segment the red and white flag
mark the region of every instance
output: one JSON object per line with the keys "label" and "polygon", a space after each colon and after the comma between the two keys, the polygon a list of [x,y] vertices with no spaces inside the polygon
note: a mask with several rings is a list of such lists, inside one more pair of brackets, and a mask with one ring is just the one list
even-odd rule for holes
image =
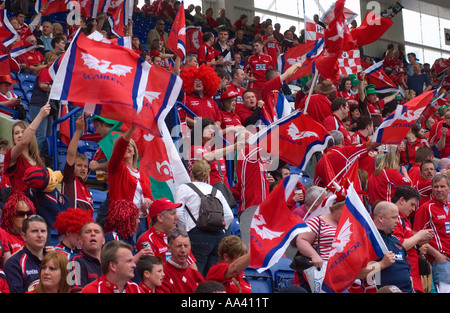
{"label": "red and white flag", "polygon": [[350,32],[358,47],[362,46],[367,45],[374,42],[380,38],[393,24],[392,19],[381,17],[372,11],[368,11],[365,17],[360,26],[351,30]]}
{"label": "red and white flag", "polygon": [[290,175],[281,182],[275,188],[263,202],[258,207],[254,213],[250,228],[250,241],[249,245],[250,261],[250,266],[260,272],[262,272],[272,266],[282,257],[291,241],[299,234],[310,230],[306,223],[301,218],[294,214],[292,214],[287,206],[287,202],[299,179],[299,175]]}
{"label": "red and white flag", "polygon": [[350,74],[355,74],[359,72],[361,72],[362,68],[361,66],[360,51],[359,49],[353,49],[355,50],[344,51],[342,52],[342,56],[338,59],[340,74],[346,76]]}
{"label": "red and white flag", "polygon": [[185,18],[184,1],[181,1],[180,6],[171,28],[168,38],[167,43],[167,47],[174,53],[184,62],[186,54],[186,27]]}
{"label": "red and white flag", "polygon": [[55,72],[54,81],[50,95],[50,99],[71,101],[75,103],[95,103],[105,113],[101,116],[129,123],[135,122],[139,114],[147,109],[143,101],[145,94],[149,74],[151,66],[131,50],[120,46],[91,40],[79,31],[63,56],[52,65],[51,72]]}
{"label": "red and white flag", "polygon": [[0,43],[1,43],[6,47],[7,47],[13,43],[19,36],[17,32],[11,24],[7,16],[7,10],[0,9]]}
{"label": "red and white flag", "polygon": [[324,35],[324,28],[312,20],[305,16],[304,18],[305,20],[305,43],[307,43],[311,41],[315,41],[323,37]]}
{"label": "red and white flag", "polygon": [[328,143],[332,138],[326,129],[320,124],[315,121],[310,117],[297,110],[289,115],[279,119],[252,136],[248,140],[250,145],[257,145],[271,153],[276,155],[281,159],[294,166],[304,170],[312,155],[317,151],[321,151],[327,147]]}
{"label": "red and white flag", "polygon": [[80,4],[81,15],[85,17],[89,17],[96,18],[98,13],[106,13],[108,9],[110,2],[109,0],[77,0]]}
{"label": "red and white flag", "polygon": [[387,75],[384,71],[383,66],[383,60],[376,63],[369,67],[364,70],[364,72],[370,84],[372,84],[375,86],[375,90],[380,93],[388,93],[394,91],[402,91],[402,89],[397,86]]}
{"label": "red and white flag", "polygon": [[202,42],[203,33],[201,27],[197,26],[190,26],[186,27],[186,53],[197,53],[199,48],[203,41]]}
{"label": "red and white flag", "polygon": [[108,19],[109,23],[111,26],[111,32],[118,37],[125,37],[125,31],[128,26],[129,19],[132,19],[133,10],[134,2],[133,0],[121,0],[117,1],[111,1],[111,4],[107,11],[112,15]]}
{"label": "red and white flag", "polygon": [[431,101],[433,97],[433,89],[414,98],[403,105],[397,105],[396,110],[384,120],[374,133],[373,138],[373,142],[376,142],[384,144],[399,144],[405,137],[408,132],[420,117],[425,108]]}
{"label": "red and white flag", "polygon": [[371,217],[352,184],[347,191],[347,196],[336,231],[336,234],[331,249],[324,279],[322,286],[322,290],[329,293],[340,293],[346,291],[354,281],[362,268],[366,267],[369,263],[383,257],[388,250],[379,232],[375,226]]}
{"label": "red and white flag", "polygon": [[41,8],[45,5],[47,5],[47,8],[43,11],[42,16],[44,16],[60,12],[65,12],[69,11],[67,6],[69,2],[69,0],[36,0],[35,7],[36,12],[40,12]]}

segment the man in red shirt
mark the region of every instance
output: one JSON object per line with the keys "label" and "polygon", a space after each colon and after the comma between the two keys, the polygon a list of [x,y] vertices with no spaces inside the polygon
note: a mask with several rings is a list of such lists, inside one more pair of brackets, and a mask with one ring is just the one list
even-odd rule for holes
{"label": "man in red shirt", "polygon": [[[178,217],[175,210],[182,205],[179,203],[176,204],[167,199],[162,198],[154,201],[150,207],[149,212],[149,217],[151,220],[151,225],[147,231],[138,238],[137,245],[136,247],[138,252],[148,246],[153,252],[155,256],[162,258],[163,262],[167,261],[171,254],[168,250],[167,241],[167,233],[174,229],[178,220]],[[195,258],[191,255],[187,262],[195,268]]]}
{"label": "man in red shirt", "polygon": [[190,240],[187,232],[177,227],[168,234],[168,247],[172,255],[164,265],[164,272],[165,274],[162,285],[156,289],[157,292],[170,293],[192,293],[199,284],[204,281],[204,277],[196,270],[188,266],[188,260],[191,249]]}
{"label": "man in red shirt", "polygon": [[438,174],[431,180],[432,192],[432,199],[421,206],[419,208],[415,214],[413,230],[417,232],[423,229],[432,229],[434,236],[430,241],[426,253],[430,262],[432,262],[433,268],[432,267],[434,283],[438,284],[439,288],[439,292],[444,293],[450,292],[448,287],[450,284],[450,276],[447,274],[450,270],[450,263],[449,259],[450,247],[449,227],[450,223],[449,206],[447,198],[450,190],[450,180],[446,175]]}
{"label": "man in red shirt", "polygon": [[221,52],[217,50],[212,47],[214,43],[215,39],[214,34],[210,32],[206,32],[203,36],[203,43],[199,48],[197,54],[197,60],[199,65],[204,64],[209,65],[214,67],[215,65],[222,64],[223,60],[218,57],[221,55]]}
{"label": "man in red shirt", "polygon": [[[16,58],[23,73],[25,71],[31,74],[36,75],[42,69],[48,66],[42,63],[46,60],[41,53],[34,48]],[[31,35],[25,40],[34,45],[38,44],[35,36]]]}
{"label": "man in red shirt", "polygon": [[263,50],[264,53],[271,56],[272,58],[272,68],[276,68],[277,59],[279,55],[281,50],[279,44],[277,40],[274,36],[274,31],[273,27],[270,23],[266,28],[266,33],[260,38],[263,42],[264,47]]}
{"label": "man in red shirt", "polygon": [[331,81],[326,80],[314,87],[314,92],[311,96],[309,100],[308,106],[306,108],[306,100],[309,98],[306,96],[302,99],[299,105],[296,109],[303,110],[305,114],[308,114],[311,118],[320,123],[328,116],[332,114],[331,105],[331,100],[329,99],[334,99],[336,94],[336,90],[333,85]]}
{"label": "man in red shirt", "polygon": [[[193,94],[186,94],[186,106],[194,113],[199,117],[204,118],[209,118],[215,121],[219,120],[219,108],[217,104],[212,97],[205,94],[205,89],[204,82],[200,79],[195,79],[193,83]],[[190,117],[186,117],[188,125],[192,127],[194,124],[194,120]]]}
{"label": "man in red shirt", "polygon": [[232,79],[230,83],[227,84],[226,89],[228,91],[232,91],[237,93],[236,103],[236,107],[244,105],[243,104],[243,99],[242,97],[243,93],[246,89],[242,86],[246,78],[245,72],[241,69],[240,68],[236,68],[231,71],[231,75]]}
{"label": "man in red shirt", "polygon": [[109,242],[103,247],[101,255],[101,263],[102,273],[101,277],[90,283],[83,288],[82,293],[144,293],[143,289],[130,280],[134,277],[134,269],[136,268],[136,264],[133,259],[133,248],[132,246],[121,241],[114,240]]}
{"label": "man in red shirt", "polygon": [[331,106],[332,114],[327,117],[322,121],[322,125],[329,131],[334,130],[338,130],[343,134],[344,138],[344,145],[348,146],[352,144],[351,137],[350,133],[347,130],[343,121],[344,118],[348,117],[349,111],[349,106],[347,100],[343,98],[338,97],[331,102]]}
{"label": "man in red shirt", "polygon": [[260,91],[266,81],[265,73],[267,69],[272,68],[272,57],[262,52],[264,46],[262,40],[255,40],[253,43],[254,54],[246,58],[246,61],[244,66],[244,70],[249,76],[249,89],[254,89],[257,95],[260,96]]}
{"label": "man in red shirt", "polygon": [[407,186],[399,186],[392,198],[391,202],[397,205],[399,212],[399,220],[393,234],[400,241],[407,252],[409,261],[411,266],[411,274],[414,290],[424,293],[424,291],[420,274],[418,261],[419,255],[416,246],[426,244],[432,238],[433,234],[431,230],[424,230],[414,233],[412,229],[410,217],[415,210],[420,198],[420,194],[413,187]]}
{"label": "man in red shirt", "polygon": [[244,102],[242,106],[236,106],[236,114],[238,115],[241,122],[243,126],[253,125],[258,126],[263,125],[260,119],[262,110],[264,103],[262,100],[257,100],[256,93],[252,90],[249,89],[243,92],[243,102]]}

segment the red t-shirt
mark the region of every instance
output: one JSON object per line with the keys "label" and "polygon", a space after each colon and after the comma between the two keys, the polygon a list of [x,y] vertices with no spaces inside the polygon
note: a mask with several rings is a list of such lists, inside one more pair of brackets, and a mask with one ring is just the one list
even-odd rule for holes
{"label": "red t-shirt", "polygon": [[217,121],[219,118],[219,109],[217,104],[212,97],[205,96],[201,98],[195,94],[186,95],[186,106],[194,113],[199,117],[212,119],[213,121]]}
{"label": "red t-shirt", "polygon": [[244,279],[245,274],[242,272],[237,275],[233,277],[237,282],[239,286],[237,286],[233,279],[225,279],[226,272],[230,265],[225,263],[220,262],[220,263],[213,265],[210,269],[206,277],[206,281],[217,281],[225,286],[226,293],[239,293],[239,288],[240,286],[241,293],[252,293],[251,286],[248,281]]}
{"label": "red t-shirt", "polygon": [[16,192],[22,192],[26,193],[28,186],[23,182],[23,178],[26,170],[33,166],[21,155],[19,155],[16,161],[16,164],[8,168],[11,158],[11,154],[12,148],[10,148],[6,153],[4,162],[5,166],[3,174],[10,180],[11,188],[11,193]]}
{"label": "red t-shirt", "polygon": [[237,114],[233,112],[228,112],[220,110],[219,111],[218,117],[217,121],[221,123],[220,125],[222,129],[224,129],[228,126],[242,126],[241,120]]}
{"label": "red t-shirt", "polygon": [[189,267],[182,267],[174,263],[170,258],[164,265],[164,275],[163,282],[161,286],[156,288],[157,292],[170,293],[192,293],[197,287],[201,283],[205,280],[203,276],[198,271],[193,269]]}
{"label": "red t-shirt", "polygon": [[[264,45],[263,50],[264,53],[272,57],[272,67],[276,69],[276,64],[279,52],[280,52],[280,47],[278,42],[274,37],[273,40],[269,41]],[[265,35],[260,38],[263,42],[268,39],[268,35]]]}
{"label": "red t-shirt", "polygon": [[405,165],[412,164],[412,165],[416,164],[415,159],[416,152],[420,147],[425,146],[429,146],[428,141],[425,139],[417,139],[412,145],[408,140],[404,140],[406,141],[406,149],[408,149],[409,158],[409,162],[407,156],[406,151],[401,151],[400,154],[400,163],[401,165]]}
{"label": "red t-shirt", "polygon": [[[328,116],[332,115],[331,102],[325,95],[317,93],[319,94],[312,94],[308,105],[306,113],[314,120],[319,123],[321,123]],[[300,103],[298,110],[304,110],[307,97],[306,95]]]}
{"label": "red t-shirt", "polygon": [[368,180],[368,186],[367,188],[369,199],[372,205],[376,200],[390,201],[396,190],[398,186],[403,185],[411,186],[411,181],[406,178],[396,169],[391,169],[387,168],[383,169],[381,173],[377,175],[370,176]]}
{"label": "red t-shirt", "polygon": [[334,114],[333,114],[323,119],[322,124],[325,128],[328,131],[337,130],[339,131],[343,134],[344,138],[344,142],[346,146],[351,145],[352,145],[352,142],[350,133],[349,133],[341,119]]}
{"label": "red t-shirt", "polygon": [[273,63],[272,57],[264,53],[260,55],[252,55],[247,57],[245,63],[244,68],[244,72],[255,78],[255,82],[250,82],[248,88],[253,89],[257,91],[261,90],[265,82],[266,82],[265,73],[267,69],[272,68],[272,61]]}
{"label": "red t-shirt", "polygon": [[[118,293],[120,292],[117,285],[107,280],[107,279],[104,273],[101,277],[92,282],[87,285],[82,289],[82,293]],[[144,293],[144,290],[137,284],[131,281],[128,281],[125,286],[124,293]]]}

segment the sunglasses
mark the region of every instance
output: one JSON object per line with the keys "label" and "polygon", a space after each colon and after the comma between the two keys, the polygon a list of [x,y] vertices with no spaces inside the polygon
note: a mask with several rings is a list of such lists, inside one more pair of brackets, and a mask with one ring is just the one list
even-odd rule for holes
{"label": "sunglasses", "polygon": [[22,217],[22,218],[26,216],[29,217],[31,217],[32,211],[30,210],[26,211],[16,211],[15,216],[16,217]]}
{"label": "sunglasses", "polygon": [[188,237],[188,233],[184,230],[180,229],[179,230],[173,231],[171,234],[171,238],[174,239],[181,235],[181,236],[186,237]]}

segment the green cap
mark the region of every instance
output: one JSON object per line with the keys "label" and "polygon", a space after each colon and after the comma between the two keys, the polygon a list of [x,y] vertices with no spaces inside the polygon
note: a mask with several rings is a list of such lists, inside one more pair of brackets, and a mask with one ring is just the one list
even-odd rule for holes
{"label": "green cap", "polygon": [[351,81],[351,83],[352,87],[356,86],[357,84],[358,86],[359,80],[355,74],[349,74],[348,77]]}
{"label": "green cap", "polygon": [[365,89],[367,95],[372,94],[377,94],[377,90],[376,92],[375,87],[373,84],[370,84],[366,86]]}
{"label": "green cap", "polygon": [[116,121],[111,119],[105,118],[101,116],[97,115],[95,115],[91,117],[91,121],[93,121],[97,119],[98,119],[106,123],[112,125],[114,125],[118,122]]}

